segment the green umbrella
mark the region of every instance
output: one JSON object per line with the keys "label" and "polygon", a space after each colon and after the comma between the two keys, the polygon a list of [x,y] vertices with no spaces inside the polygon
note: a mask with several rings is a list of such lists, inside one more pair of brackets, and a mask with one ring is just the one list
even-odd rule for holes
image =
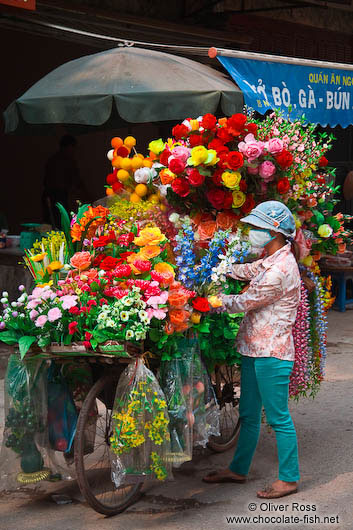
{"label": "green umbrella", "polygon": [[205,65],[186,58],[151,50],[132,47],[121,47],[83,57],[64,64],[45,76],[8,107],[4,113],[6,133],[42,132],[46,127],[58,124],[78,126],[116,127],[127,123],[141,123],[172,120],[176,121],[188,117],[196,117],[203,114],[221,112],[228,116],[241,111],[243,104],[243,97],[239,88],[223,74]]}

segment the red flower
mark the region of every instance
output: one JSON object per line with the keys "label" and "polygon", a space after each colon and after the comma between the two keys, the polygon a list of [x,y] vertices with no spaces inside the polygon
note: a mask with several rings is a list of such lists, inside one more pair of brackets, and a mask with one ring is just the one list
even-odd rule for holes
{"label": "red flower", "polygon": [[172,154],[169,148],[165,148],[163,152],[161,153],[160,158],[160,163],[165,166],[169,165],[168,164],[168,159],[171,155]]}
{"label": "red flower", "polygon": [[230,151],[227,156],[226,160],[228,165],[230,169],[235,170],[236,170],[243,166],[243,156],[240,152],[236,151]]}
{"label": "red flower", "polygon": [[288,192],[290,188],[290,184],[288,178],[286,177],[279,179],[277,183],[277,189],[280,194],[284,194]]}
{"label": "red flower", "polygon": [[110,243],[112,240],[110,236],[100,236],[98,239],[93,242],[93,247],[96,248],[103,247]]}
{"label": "red flower", "polygon": [[111,185],[118,181],[117,180],[116,172],[114,170],[114,172],[107,175],[106,180],[107,184],[110,185]]}
{"label": "red flower", "polygon": [[293,158],[292,154],[288,151],[284,149],[283,151],[276,156],[276,160],[280,167],[283,169],[289,168],[292,164],[293,162]]}
{"label": "red flower", "polygon": [[243,131],[247,118],[244,114],[238,113],[237,113],[228,118],[227,125],[232,129],[239,133]]}
{"label": "red flower", "polygon": [[92,264],[94,268],[95,267],[99,267],[101,263],[106,256],[104,253],[102,253],[95,257],[95,258]]}
{"label": "red flower", "polygon": [[195,310],[199,311],[200,312],[206,312],[210,311],[210,306],[208,301],[207,298],[201,297],[199,297],[192,300],[192,304]]}
{"label": "red flower", "polygon": [[112,186],[113,192],[117,194],[122,190],[124,186],[123,185],[120,181],[116,180],[113,184]]}
{"label": "red flower", "polygon": [[197,187],[202,185],[205,179],[205,176],[200,173],[199,172],[197,169],[192,169],[192,170],[188,172],[187,178],[189,182],[192,186]]}
{"label": "red flower", "polygon": [[101,262],[100,264],[100,268],[106,271],[112,270],[113,269],[118,265],[119,261],[117,258],[114,258],[110,256],[106,256]]}
{"label": "red flower", "polygon": [[323,156],[319,159],[318,166],[320,167],[324,167],[328,165],[328,161],[326,157],[324,156]]}
{"label": "red flower", "polygon": [[177,140],[187,136],[189,131],[185,124],[177,124],[172,130],[172,134]]}
{"label": "red flower", "polygon": [[72,335],[78,331],[78,322],[76,321],[71,321],[68,326],[69,330],[69,334]]}
{"label": "red flower", "polygon": [[194,147],[199,145],[203,145],[203,138],[201,135],[193,134],[189,136],[189,141],[190,147]]}
{"label": "red flower", "polygon": [[101,298],[99,301],[99,303],[101,306],[104,305],[108,304],[108,302],[105,298]]}
{"label": "red flower", "polygon": [[120,278],[130,276],[132,270],[130,265],[120,265],[113,270],[113,275],[116,277]]}
{"label": "red flower", "polygon": [[[119,261],[121,262],[127,258],[129,256],[135,253],[131,251],[127,251],[125,252],[120,254],[121,261],[120,259]],[[121,264],[120,262],[119,265]]]}
{"label": "red flower", "polygon": [[73,306],[75,307],[71,307],[69,310],[69,313],[75,315],[79,314],[80,311],[78,307],[77,306]]}
{"label": "red flower", "polygon": [[219,188],[213,188],[208,191],[206,195],[208,200],[214,208],[218,209],[218,210],[222,209],[226,209],[230,207],[232,203],[233,198],[231,193]]}
{"label": "red flower", "polygon": [[256,123],[248,123],[247,125],[246,123],[245,129],[249,134],[253,134],[255,138],[257,134],[258,127]]}
{"label": "red flower", "polygon": [[92,349],[92,345],[91,345],[90,341],[83,341],[83,345],[86,349],[87,350],[88,350]]}
{"label": "red flower", "polygon": [[174,179],[171,185],[172,188],[175,193],[182,197],[186,197],[190,192],[190,187],[188,181],[184,178],[179,177],[175,179]]}
{"label": "red flower", "polygon": [[185,164],[179,158],[171,157],[168,163],[169,170],[176,174],[180,174],[184,171],[185,167]]}
{"label": "red flower", "polygon": [[157,281],[158,283],[162,283],[164,279],[162,274],[159,273],[155,271],[151,271],[151,278],[153,281]]}
{"label": "red flower", "polygon": [[239,184],[239,187],[240,191],[245,192],[247,191],[247,184],[246,180],[242,179],[241,180]]}
{"label": "red flower", "polygon": [[201,124],[205,129],[212,129],[215,127],[217,120],[215,116],[209,113],[208,113],[203,116]]}
{"label": "red flower", "polygon": [[117,239],[117,244],[121,246],[127,246],[134,240],[135,236],[132,232],[129,233],[120,235]]}
{"label": "red flower", "polygon": [[92,337],[92,334],[90,332],[86,331],[85,334],[85,340],[89,341]]}
{"label": "red flower", "polygon": [[223,186],[222,180],[221,175],[222,177],[223,169],[221,168],[219,169],[217,169],[212,176],[212,180],[215,185],[219,187]]}
{"label": "red flower", "polygon": [[213,149],[217,151],[217,153],[224,148],[228,149],[224,144],[219,138],[214,138],[208,145],[208,149]]}
{"label": "red flower", "polygon": [[150,262],[147,260],[137,260],[134,262],[134,266],[141,272],[146,272],[150,271],[152,267]]}
{"label": "red flower", "polygon": [[217,137],[221,139],[224,143],[230,142],[233,138],[233,135],[232,135],[227,127],[222,127],[217,129]]}
{"label": "red flower", "polygon": [[124,146],[119,147],[116,152],[116,155],[119,156],[123,157],[123,158],[128,156],[129,155],[129,151],[128,148],[123,145]]}
{"label": "red flower", "polygon": [[243,214],[247,214],[254,208],[256,203],[252,194],[248,194],[244,203],[241,208],[241,211]]}

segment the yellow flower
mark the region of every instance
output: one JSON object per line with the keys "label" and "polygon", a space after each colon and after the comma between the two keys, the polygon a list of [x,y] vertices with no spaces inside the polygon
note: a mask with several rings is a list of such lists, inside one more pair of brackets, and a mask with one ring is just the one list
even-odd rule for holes
{"label": "yellow flower", "polygon": [[217,158],[217,153],[215,150],[211,149],[209,149],[207,158],[204,163],[208,166],[212,166],[216,164],[219,160],[219,158]]}
{"label": "yellow flower", "polygon": [[149,260],[159,255],[161,251],[160,247],[156,245],[149,245],[142,247],[138,254],[137,254],[139,258],[137,259],[148,260]]}
{"label": "yellow flower", "polygon": [[235,191],[232,193],[233,197],[233,207],[235,208],[239,208],[244,204],[246,199],[246,195],[243,192],[239,191]]}
{"label": "yellow flower", "polygon": [[139,236],[134,238],[134,243],[139,246],[153,245],[157,245],[162,242],[166,239],[164,234],[160,230],[158,227],[147,227],[140,231]]}
{"label": "yellow flower", "polygon": [[195,166],[199,165],[203,163],[207,160],[208,156],[208,150],[203,146],[195,146],[191,151],[191,156],[188,160],[189,165],[193,165]]}
{"label": "yellow flower", "polygon": [[150,142],[148,147],[150,151],[157,155],[159,155],[164,149],[165,145],[164,141],[160,138],[160,139]]}
{"label": "yellow flower", "polygon": [[238,172],[230,171],[227,171],[223,172],[221,177],[223,182],[226,187],[233,190],[238,189],[240,181],[241,181],[241,174]]}
{"label": "yellow flower", "polygon": [[198,312],[193,312],[190,319],[192,323],[197,324],[199,324],[201,319],[201,314]]}
{"label": "yellow flower", "polygon": [[43,252],[41,253],[30,257],[31,261],[35,262],[39,262],[43,260],[47,254],[48,253]]}
{"label": "yellow flower", "polygon": [[55,271],[62,269],[63,265],[60,261],[54,261],[50,263],[47,268],[48,273],[51,274]]}
{"label": "yellow flower", "polygon": [[223,305],[222,300],[217,297],[219,296],[214,295],[209,297],[208,296],[208,301],[211,306],[211,307],[216,308],[220,307]]}
{"label": "yellow flower", "polygon": [[48,286],[52,287],[51,286],[53,285],[53,281],[51,279],[49,282],[40,284],[37,284],[37,287],[41,287],[42,288]]}
{"label": "yellow flower", "polygon": [[327,224],[324,224],[319,227],[318,232],[319,236],[324,238],[328,238],[332,235],[333,231],[332,227],[331,226]]}
{"label": "yellow flower", "polygon": [[310,255],[306,257],[302,260],[300,261],[307,267],[311,267],[313,263],[313,259]]}
{"label": "yellow flower", "polygon": [[190,120],[191,130],[194,131],[199,129],[199,121],[196,119],[192,119]]}

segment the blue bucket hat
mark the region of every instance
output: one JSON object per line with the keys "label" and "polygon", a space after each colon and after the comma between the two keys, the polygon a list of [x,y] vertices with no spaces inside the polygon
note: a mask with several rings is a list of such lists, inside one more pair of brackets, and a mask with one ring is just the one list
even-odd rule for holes
{"label": "blue bucket hat", "polygon": [[265,201],[256,206],[250,213],[249,215],[241,219],[241,221],[259,228],[271,230],[281,233],[287,237],[294,238],[296,231],[295,221],[292,214],[286,205],[278,201]]}

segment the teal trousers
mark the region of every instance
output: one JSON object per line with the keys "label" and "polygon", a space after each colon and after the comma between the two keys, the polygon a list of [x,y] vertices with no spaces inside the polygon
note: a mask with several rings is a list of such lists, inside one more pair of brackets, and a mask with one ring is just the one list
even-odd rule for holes
{"label": "teal trousers", "polygon": [[295,428],[288,409],[289,378],[293,367],[294,362],[282,360],[272,357],[262,357],[258,358],[243,356],[241,371],[241,394],[239,408],[241,427],[237,446],[234,457],[229,467],[231,471],[243,475],[248,474],[253,456],[257,445],[260,432],[262,407],[264,407],[268,424],[275,430],[277,444],[279,467],[279,479],[290,482],[298,481],[300,477],[299,470],[297,440]]}

